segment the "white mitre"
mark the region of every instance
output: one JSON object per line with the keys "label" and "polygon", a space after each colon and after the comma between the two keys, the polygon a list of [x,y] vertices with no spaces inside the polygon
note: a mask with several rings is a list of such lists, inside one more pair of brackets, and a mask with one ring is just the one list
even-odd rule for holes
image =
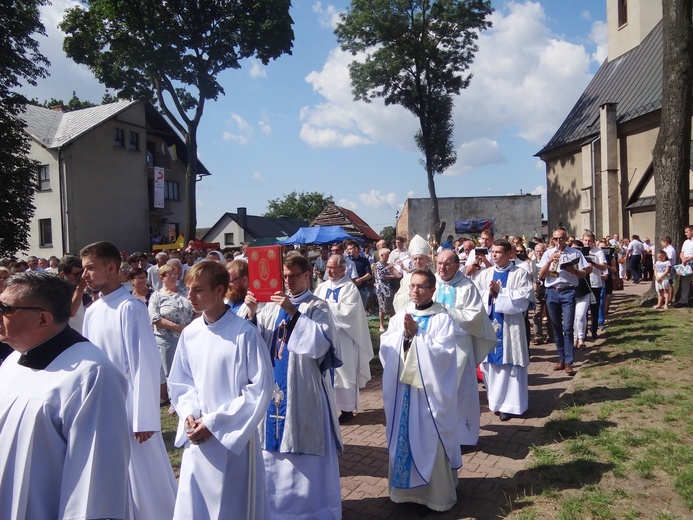
{"label": "white mitre", "polygon": [[423,238],[417,234],[410,241],[408,247],[408,254],[411,258],[416,255],[421,255],[430,256],[431,252],[431,248],[429,243]]}

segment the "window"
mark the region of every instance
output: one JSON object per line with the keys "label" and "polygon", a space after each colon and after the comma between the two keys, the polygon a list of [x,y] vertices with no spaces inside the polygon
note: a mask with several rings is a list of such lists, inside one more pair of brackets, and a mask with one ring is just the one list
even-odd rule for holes
{"label": "window", "polygon": [[38,169],[38,190],[43,191],[50,190],[51,187],[50,184],[49,165],[41,165]]}
{"label": "window", "polygon": [[46,219],[39,219],[39,246],[43,247],[48,246],[52,246],[52,224],[50,218]]}
{"label": "window", "polygon": [[165,199],[176,200],[180,200],[179,191],[179,182],[171,181],[165,181]]}
{"label": "window", "polygon": [[628,0],[618,0],[618,23],[619,27],[623,26],[623,25],[627,24],[628,18],[627,6]]}
{"label": "window", "polygon": [[130,132],[129,149],[135,151],[139,151],[139,134],[136,132]]}
{"label": "window", "polygon": [[124,146],[124,130],[119,128],[114,128],[114,147],[121,148],[125,147]]}
{"label": "window", "polygon": [[227,245],[234,245],[234,233],[225,233],[224,236],[224,244]]}

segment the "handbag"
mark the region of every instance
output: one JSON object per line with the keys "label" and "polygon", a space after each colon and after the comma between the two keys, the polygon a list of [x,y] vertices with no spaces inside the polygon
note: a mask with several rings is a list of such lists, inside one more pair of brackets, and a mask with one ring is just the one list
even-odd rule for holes
{"label": "handbag", "polygon": [[623,279],[615,275],[612,279],[612,290],[616,291],[616,290],[620,291],[625,289],[624,288]]}
{"label": "handbag", "polygon": [[679,264],[674,266],[674,270],[678,276],[689,276],[693,274],[693,267],[688,263],[684,264]]}

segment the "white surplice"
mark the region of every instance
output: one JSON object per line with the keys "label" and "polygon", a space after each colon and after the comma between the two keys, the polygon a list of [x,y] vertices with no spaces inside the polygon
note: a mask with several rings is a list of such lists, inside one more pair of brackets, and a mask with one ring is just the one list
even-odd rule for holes
{"label": "white surplice", "polygon": [[[512,264],[506,268],[509,272],[506,286],[502,287],[495,300],[495,311],[503,315],[502,338],[502,364],[491,364],[486,361],[481,365],[486,383],[490,411],[520,415],[528,409],[528,375],[529,353],[524,312],[536,301],[531,278],[527,271]],[[495,266],[482,272],[476,282],[486,309],[490,313],[490,301],[489,283],[493,278],[494,272],[502,269]]]}
{"label": "white surplice", "polygon": [[370,361],[375,357],[360,294],[357,287],[347,276],[336,282],[328,281],[321,284],[315,291],[315,295],[328,303],[334,319],[343,365],[335,370],[334,390],[338,409],[345,411],[352,411],[359,408],[359,389],[364,387],[371,378]]}
{"label": "white surplice", "polygon": [[131,455],[129,473],[132,514],[133,520],[169,520],[173,516],[176,488],[176,483],[161,433],[159,404],[161,360],[150,322],[146,304],[129,294],[124,288],[120,287],[114,291],[102,296],[86,310],[82,335],[104,351],[113,364],[124,374],[128,384],[127,404],[128,408],[128,426],[130,433],[153,431],[155,435],[141,444],[131,435]]}
{"label": "white surplice", "polygon": [[457,326],[467,334],[458,338],[457,366],[458,384],[458,412],[459,416],[458,431],[460,435],[460,445],[472,446],[477,444],[480,430],[480,406],[476,367],[485,359],[488,352],[494,348],[497,343],[496,336],[478,291],[473,282],[459,270],[447,283],[436,273],[437,289],[434,299],[443,305]]}
{"label": "white surplice", "polygon": [[[182,332],[168,382],[172,403],[180,418],[175,446],[186,446],[182,462],[174,519],[182,520],[195,519],[224,519],[253,520],[269,518],[269,507],[264,468],[257,427],[263,418],[270,401],[274,382],[269,354],[262,339],[253,325],[229,311],[214,323],[207,323],[203,317],[195,320]],[[188,415],[202,416],[205,426],[213,435],[197,446],[187,441],[184,422]]]}
{"label": "white surplice", "polygon": [[81,518],[128,518],[128,466],[130,442],[126,431],[112,426],[127,421],[125,403],[126,381],[101,351],[88,342],[79,342],[59,354],[44,370],[31,369],[18,364],[19,352],[12,353],[0,367],[0,509],[0,518],[42,520]]}
{"label": "white surplice", "polygon": [[[280,451],[265,450],[265,419],[259,427],[270,500],[271,519],[275,520],[318,519],[324,520],[341,519],[341,495],[339,473],[338,452],[342,452],[342,442],[329,372],[321,370],[321,365],[327,356],[338,355],[335,326],[328,304],[308,291],[292,300],[300,313],[286,346],[290,354],[287,377],[295,391],[288,389],[286,415]],[[280,312],[280,306],[269,303],[257,314],[257,326],[269,350],[273,343],[276,322]]]}
{"label": "white surplice", "polygon": [[[381,336],[380,357],[383,367],[383,399],[386,418],[386,434],[389,457],[389,484],[390,498],[396,502],[413,502],[423,504],[436,511],[449,510],[456,502],[457,469],[462,466],[459,444],[457,405],[457,330],[452,320],[438,302],[425,310],[417,310],[411,301],[405,309],[391,319],[386,333]],[[404,349],[404,316],[408,311],[420,324],[406,355]],[[400,460],[402,447],[411,453],[404,462]],[[418,318],[428,318],[426,326]]]}

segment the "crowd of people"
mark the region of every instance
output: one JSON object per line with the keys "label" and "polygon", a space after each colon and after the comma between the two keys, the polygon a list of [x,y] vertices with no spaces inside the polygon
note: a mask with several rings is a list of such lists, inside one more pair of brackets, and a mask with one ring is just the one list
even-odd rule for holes
{"label": "crowd of people", "polygon": [[[528,387],[529,345],[555,342],[558,370],[573,376],[576,351],[587,347],[607,324],[611,295],[629,275],[633,283],[653,279],[658,293],[657,310],[673,304],[673,276],[681,278],[678,306],[687,305],[693,269],[693,226],[689,226],[679,255],[667,236],[658,250],[645,238],[596,237],[589,230],[574,238],[559,226],[549,238],[495,237],[489,229],[477,237],[449,237],[439,246],[417,236],[369,245],[355,241],[282,252],[283,288],[264,301],[252,291],[246,245],[239,251],[197,250],[192,243],[185,250],[126,254],[109,242],[97,242],[61,259],[0,260],[0,453],[6,462],[0,472],[0,518],[59,518],[178,519],[201,518],[341,518],[339,459],[343,446],[340,428],[359,416],[361,391],[371,378],[370,365],[374,355],[367,319],[378,319],[388,462],[388,488],[391,500],[437,511],[448,511],[456,502],[457,471],[462,465],[460,446],[474,446],[479,440],[481,410],[479,382],[485,386],[489,409],[505,422],[524,414],[530,405]],[[160,407],[180,420],[174,445],[184,450],[177,482],[161,435]]]}

